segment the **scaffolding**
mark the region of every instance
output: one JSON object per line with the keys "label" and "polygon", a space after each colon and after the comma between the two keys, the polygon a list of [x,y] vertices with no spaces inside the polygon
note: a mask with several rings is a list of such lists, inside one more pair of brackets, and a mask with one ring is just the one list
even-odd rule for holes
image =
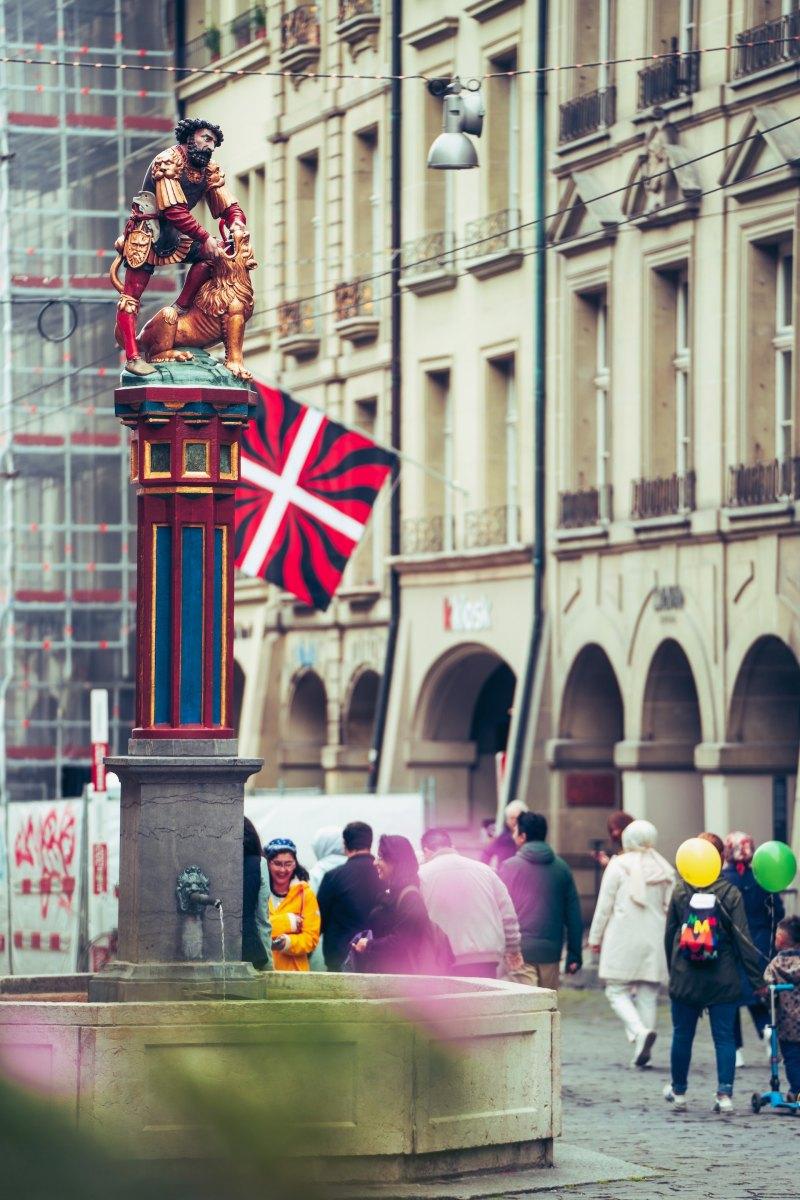
{"label": "scaffolding", "polygon": [[[133,647],[135,608],[135,509],[129,478],[129,444],[113,414],[113,392],[120,359],[112,338],[116,296],[106,278],[114,244],[152,156],[172,140],[175,102],[169,74],[151,68],[172,64],[159,6],[144,0],[55,0],[49,7],[22,0],[0,0],[0,58],[46,59],[45,63],[0,63],[0,553],[0,802],[77,795],[90,774],[89,688],[109,689],[111,752],[124,752],[133,717]],[[179,286],[177,275],[161,271],[153,278],[146,297],[152,310]]]}

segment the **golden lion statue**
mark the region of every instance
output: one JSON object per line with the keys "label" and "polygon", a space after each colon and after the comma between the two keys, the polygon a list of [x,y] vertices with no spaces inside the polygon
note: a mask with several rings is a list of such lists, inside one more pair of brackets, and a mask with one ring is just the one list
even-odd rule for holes
{"label": "golden lion statue", "polygon": [[[253,375],[244,367],[242,353],[245,324],[253,314],[254,295],[249,273],[257,267],[248,230],[233,231],[231,249],[223,249],[212,261],[212,276],[200,287],[190,310],[183,312],[175,306],[167,306],[159,310],[144,326],[138,336],[141,352],[149,363],[190,361],[193,357],[190,350],[182,347],[207,348],[222,341],[225,349],[225,366],[234,376],[249,381]],[[116,260],[110,272],[112,282],[120,293],[123,287],[117,275],[118,264],[122,260]]]}

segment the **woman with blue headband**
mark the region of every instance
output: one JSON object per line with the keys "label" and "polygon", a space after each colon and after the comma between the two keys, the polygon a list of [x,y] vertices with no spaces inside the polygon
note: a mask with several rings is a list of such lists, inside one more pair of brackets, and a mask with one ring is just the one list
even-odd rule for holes
{"label": "woman with blue headband", "polygon": [[296,845],[290,838],[273,838],[264,848],[270,879],[269,912],[272,930],[272,945],[275,971],[309,971],[309,958],[319,941],[321,920],[317,900],[308,882],[309,874],[298,862]]}

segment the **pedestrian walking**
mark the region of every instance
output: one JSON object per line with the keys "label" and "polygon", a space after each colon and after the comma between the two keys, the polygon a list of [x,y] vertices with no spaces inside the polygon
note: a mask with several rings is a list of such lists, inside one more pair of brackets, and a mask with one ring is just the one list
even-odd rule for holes
{"label": "pedestrian walking", "polygon": [[242,962],[250,962],[259,970],[273,970],[273,957],[271,945],[271,930],[268,907],[270,886],[268,869],[262,853],[260,838],[251,820],[245,816],[243,838],[243,894],[242,917]]}
{"label": "pedestrian walking", "polygon": [[384,897],[369,918],[370,924],[363,936],[352,943],[353,958],[357,970],[372,973],[417,974],[448,974],[453,964],[453,955],[445,934],[432,922],[422,896],[416,855],[408,839],[400,835],[384,835],[380,838],[376,866],[386,891]]}
{"label": "pedestrian walking", "polygon": [[625,828],[633,822],[634,818],[631,814],[621,810],[616,810],[607,817],[607,828],[610,846],[610,850],[597,849],[592,856],[601,868],[605,869],[614,856],[622,852],[622,834]]}
{"label": "pedestrian walking", "polygon": [[491,840],[482,852],[481,859],[495,870],[499,870],[502,864],[516,853],[517,847],[514,839],[519,815],[527,811],[526,807],[520,800],[514,800],[507,805],[504,811],[504,822],[503,827],[499,834]]}
{"label": "pedestrian walking", "polygon": [[794,991],[777,993],[778,1006],[777,1025],[780,1051],[783,1058],[789,1087],[789,1100],[796,1101],[800,1096],[800,916],[782,918],[778,924],[775,938],[777,953],[765,970],[764,977],[768,983],[789,983],[794,985]]}
{"label": "pedestrian walking", "polygon": [[[721,876],[701,892],[696,892],[682,880],[677,881],[670,903],[665,930],[665,948],[669,970],[669,990],[672,1014],[671,1083],[664,1088],[664,1098],[680,1111],[685,1110],[690,1062],[697,1024],[704,1010],[708,1012],[717,1065],[717,1087],[713,1108],[717,1113],[733,1113],[732,1099],[735,1075],[735,1051],[734,1022],[741,995],[740,964],[753,991],[763,989],[762,971],[757,952],[750,939],[742,897],[738,888]],[[708,931],[704,949],[695,954],[689,946],[679,946],[686,923],[699,918]],[[724,846],[716,834],[699,835],[712,843],[722,857]]]}
{"label": "pedestrian walking", "polygon": [[269,913],[272,929],[272,943],[274,967],[278,971],[308,971],[310,956],[318,942],[320,934],[320,914],[316,898],[308,882],[308,873],[298,862],[296,845],[291,839],[278,837],[271,840],[264,849],[270,877]]}
{"label": "pedestrian walking", "polygon": [[649,1063],[655,1038],[658,989],[668,979],[664,943],[665,923],[675,876],[673,868],[656,850],[657,830],[648,820],[633,820],[622,830],[621,853],[611,858],[605,871],[589,935],[589,946],[599,957],[598,973],[612,1009],[622,1022],[628,1039],[634,1046],[631,1065],[641,1068]]}
{"label": "pedestrian walking", "polygon": [[322,943],[325,965],[329,971],[341,971],[349,952],[352,939],[367,928],[370,915],[383,895],[385,890],[376,869],[372,852],[373,830],[366,822],[357,821],[346,824],[341,834],[346,862],[326,872],[321,882],[317,896],[321,915],[323,936]]}
{"label": "pedestrian walking", "polygon": [[[724,857],[723,878],[738,888],[742,895],[750,937],[759,954],[762,967],[769,962],[774,952],[774,940],[777,923],[784,917],[785,911],[780,896],[769,893],[758,884],[753,874],[751,864],[755,849],[754,838],[740,830],[728,834],[724,841]],[[768,1032],[769,1010],[766,1003],[754,993],[747,980],[745,973],[740,969],[742,992],[734,1023],[737,1067],[745,1066],[741,1020],[741,1007],[747,1007],[758,1037],[763,1040],[769,1054],[769,1036]]]}
{"label": "pedestrian walking", "polygon": [[559,966],[566,936],[567,949],[566,970],[572,975],[582,967],[582,940],[583,926],[579,898],[572,873],[566,862],[555,854],[547,842],[547,821],[542,814],[525,811],[518,815],[515,836],[516,854],[500,867],[500,877],[507,887],[516,911],[520,925],[522,954],[525,962],[534,968],[539,986],[556,989],[559,985]]}
{"label": "pedestrian walking", "polygon": [[421,839],[424,861],[419,871],[421,892],[430,917],[447,934],[454,956],[453,974],[468,977],[496,978],[501,962],[510,970],[519,970],[523,964],[517,915],[505,884],[487,864],[466,857],[456,852],[449,832],[441,827],[425,831]]}

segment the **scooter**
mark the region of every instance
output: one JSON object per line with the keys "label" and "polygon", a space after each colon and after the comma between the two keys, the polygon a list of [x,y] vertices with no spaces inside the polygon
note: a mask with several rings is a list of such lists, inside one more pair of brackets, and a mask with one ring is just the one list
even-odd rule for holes
{"label": "scooter", "polygon": [[751,1098],[751,1106],[754,1113],[759,1113],[763,1107],[793,1113],[797,1115],[800,1111],[800,1100],[791,1101],[780,1091],[779,1062],[779,1049],[777,1025],[776,1002],[777,993],[794,990],[794,985],[787,983],[769,984],[770,1002],[770,1065],[771,1069],[770,1090],[763,1093],[754,1093]]}

